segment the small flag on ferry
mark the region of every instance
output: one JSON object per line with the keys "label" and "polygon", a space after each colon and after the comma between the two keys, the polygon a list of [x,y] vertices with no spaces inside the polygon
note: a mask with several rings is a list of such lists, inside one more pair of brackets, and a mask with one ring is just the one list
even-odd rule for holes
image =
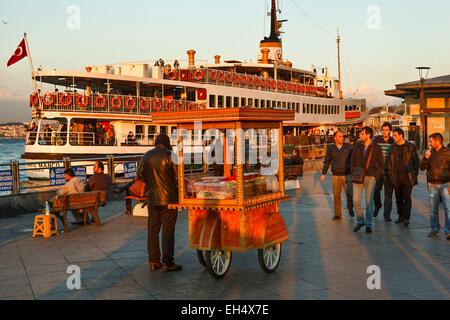
{"label": "small flag on ferry", "polygon": [[13,55],[10,59],[7,64],[7,67],[9,67],[14,64],[18,62],[24,58],[28,56],[28,54],[26,46],[25,40],[24,38],[15,51]]}

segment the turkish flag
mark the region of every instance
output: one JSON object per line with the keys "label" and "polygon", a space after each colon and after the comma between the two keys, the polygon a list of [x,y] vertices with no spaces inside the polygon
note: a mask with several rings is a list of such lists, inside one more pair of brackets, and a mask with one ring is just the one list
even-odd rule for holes
{"label": "turkish flag", "polygon": [[24,58],[28,56],[28,54],[26,46],[25,40],[24,38],[15,51],[13,55],[10,59],[7,64],[7,68],[8,67],[18,62]]}

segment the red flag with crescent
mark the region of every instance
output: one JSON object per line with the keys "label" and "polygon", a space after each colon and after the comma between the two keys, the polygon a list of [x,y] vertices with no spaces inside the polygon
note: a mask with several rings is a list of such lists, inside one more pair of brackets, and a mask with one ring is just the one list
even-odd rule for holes
{"label": "red flag with crescent", "polygon": [[24,58],[28,56],[28,54],[26,46],[25,40],[24,38],[15,51],[13,55],[10,59],[7,64],[7,68],[8,67],[18,62]]}

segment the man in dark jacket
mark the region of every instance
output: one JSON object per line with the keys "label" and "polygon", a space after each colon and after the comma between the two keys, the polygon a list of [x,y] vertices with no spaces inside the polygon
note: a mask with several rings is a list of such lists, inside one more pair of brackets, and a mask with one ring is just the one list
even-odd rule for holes
{"label": "man in dark jacket", "polygon": [[395,128],[393,136],[395,142],[386,161],[386,174],[389,178],[395,189],[397,207],[399,218],[396,222],[398,224],[402,223],[406,226],[409,226],[411,214],[412,202],[411,196],[413,187],[417,185],[418,183],[419,160],[416,146],[404,139],[404,131],[399,128]]}
{"label": "man in dark jacket", "polygon": [[[170,138],[165,134],[161,134],[156,139],[155,144],[155,148],[144,155],[138,170],[138,178],[146,182],[146,192],[149,203],[148,210],[149,214],[148,223],[148,246],[150,270],[155,271],[162,267],[165,271],[182,271],[182,266],[174,263],[174,254],[175,226],[177,218],[177,210],[169,209],[167,205],[178,203],[177,171],[174,163],[172,160],[172,148],[170,142]],[[162,227],[162,249],[163,253],[162,260],[163,264],[161,264],[161,254],[159,242],[159,235]]]}
{"label": "man in dark jacket", "polygon": [[[386,222],[391,222],[392,203],[392,199],[394,187],[385,171],[382,175],[379,179],[378,178],[376,183],[374,199],[375,203],[375,208],[374,217],[377,217],[379,211],[382,207],[381,192],[384,186],[384,218]],[[387,122],[382,125],[382,135],[378,136],[374,138],[373,142],[377,144],[381,147],[383,153],[384,161],[388,158],[390,153],[391,147],[394,143],[394,140],[391,135],[392,131],[392,125]]]}
{"label": "man in dark jacket", "polygon": [[89,179],[86,184],[85,189],[86,192],[95,191],[104,191],[109,193],[111,190],[112,185],[112,181],[111,176],[108,175],[104,173],[104,164],[100,161],[96,161],[94,164],[94,169],[93,167],[94,174]]}
{"label": "man in dark jacket", "polygon": [[[372,222],[374,210],[374,193],[376,181],[384,172],[384,161],[381,147],[379,145],[372,142],[373,134],[373,130],[369,127],[364,127],[360,133],[360,142],[356,144],[352,157],[351,170],[353,178],[353,200],[354,206],[358,220],[358,225],[354,228],[354,232],[358,232],[363,226],[366,226],[366,233],[372,233]],[[366,200],[366,214],[364,219],[364,216],[362,206],[362,194],[365,190]],[[362,183],[357,182],[356,179],[357,173],[365,177],[364,178]]]}
{"label": "man in dark jacket", "polygon": [[449,194],[450,176],[450,149],[445,148],[443,145],[443,136],[439,133],[435,133],[430,136],[429,144],[432,149],[425,152],[425,155],[420,165],[420,169],[423,171],[427,170],[427,174],[428,186],[431,210],[430,218],[432,231],[428,236],[431,238],[439,238],[440,225],[439,222],[439,208],[441,201],[443,205],[445,217],[445,227],[446,239],[450,241],[450,198]]}
{"label": "man in dark jacket", "polygon": [[346,194],[347,200],[347,208],[350,216],[354,218],[353,203],[352,181],[350,176],[351,170],[351,159],[353,150],[353,146],[344,142],[344,136],[342,131],[338,131],[333,135],[335,144],[331,145],[327,150],[322,172],[321,181],[324,182],[330,166],[333,174],[332,181],[334,200],[334,207],[335,215],[333,220],[338,220],[342,219],[342,190]]}

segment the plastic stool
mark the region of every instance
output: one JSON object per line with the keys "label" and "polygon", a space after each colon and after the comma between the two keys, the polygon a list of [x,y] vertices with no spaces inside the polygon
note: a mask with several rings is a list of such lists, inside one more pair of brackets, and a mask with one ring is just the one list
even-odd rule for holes
{"label": "plastic stool", "polygon": [[[54,235],[58,235],[59,234],[58,230],[58,226],[57,219],[55,215],[39,215],[35,217],[33,235],[33,239],[37,236],[42,236],[45,238],[50,238]],[[54,225],[55,229],[53,231],[52,228]]]}

